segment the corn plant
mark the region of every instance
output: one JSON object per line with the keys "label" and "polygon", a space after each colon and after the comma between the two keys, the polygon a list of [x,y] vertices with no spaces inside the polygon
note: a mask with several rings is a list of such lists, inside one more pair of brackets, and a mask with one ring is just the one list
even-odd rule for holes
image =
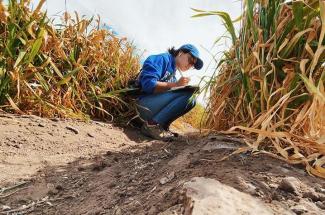
{"label": "corn plant", "polygon": [[123,98],[122,94],[130,78],[134,76],[139,70],[139,58],[134,52],[134,46],[124,38],[118,38],[108,31],[101,28],[100,18],[93,19],[80,18],[76,12],[73,19],[67,12],[62,17],[62,24],[54,25],[47,16],[47,14],[42,12],[41,8],[45,0],[41,0],[35,10],[30,9],[30,0],[10,0],[6,8],[1,2],[0,12],[0,102],[2,109],[20,113],[35,114],[48,117],[55,116],[81,118],[97,117],[106,118],[110,116],[122,115],[129,111],[130,107]]}
{"label": "corn plant", "polygon": [[229,50],[224,52],[224,56],[218,65],[216,75],[209,81],[210,97],[208,108],[207,127],[211,129],[241,132],[254,137],[254,142],[247,141],[247,150],[250,150],[267,153],[294,164],[303,163],[309,173],[325,178],[325,170],[323,166],[325,162],[325,93],[324,89],[325,69],[324,65],[325,59],[325,0],[306,0],[294,1],[272,0],[245,0],[243,4],[243,13],[241,17],[241,28],[237,33],[230,17],[226,12],[196,10],[196,17],[214,15],[221,17],[230,35],[232,46]]}

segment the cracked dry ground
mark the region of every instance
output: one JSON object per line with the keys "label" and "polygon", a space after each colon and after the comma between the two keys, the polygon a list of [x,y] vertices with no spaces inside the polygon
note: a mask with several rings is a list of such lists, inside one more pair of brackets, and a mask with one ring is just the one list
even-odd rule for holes
{"label": "cracked dry ground", "polygon": [[222,162],[217,161],[241,146],[241,140],[233,137],[218,135],[198,138],[193,135],[175,142],[154,141],[141,136],[137,130],[118,128],[110,124],[95,121],[87,122],[69,120],[45,119],[33,116],[20,116],[4,114],[0,118],[0,214],[165,214],[183,214],[188,202],[184,184],[195,177],[203,177],[217,180],[222,183],[261,201],[270,208],[273,214],[325,214],[325,185],[324,180],[307,175],[302,166],[294,166],[265,155],[237,154]]}

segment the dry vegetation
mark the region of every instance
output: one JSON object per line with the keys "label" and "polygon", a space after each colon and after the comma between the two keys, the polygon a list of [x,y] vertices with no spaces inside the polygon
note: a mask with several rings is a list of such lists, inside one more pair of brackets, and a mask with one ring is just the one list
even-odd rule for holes
{"label": "dry vegetation", "polygon": [[241,20],[239,36],[237,36],[232,21],[227,13],[216,11],[207,11],[195,10],[199,13],[195,17],[211,15],[216,15],[222,18],[233,44],[229,51],[225,52],[222,60],[218,65],[218,74],[210,80],[211,97],[208,107],[208,125],[209,129],[235,131],[254,137],[254,141],[247,141],[247,149],[271,154],[292,163],[303,163],[309,173],[325,178],[325,170],[323,166],[325,162],[325,96],[324,87],[325,71],[324,67],[325,57],[325,45],[324,41],[325,27],[325,1],[314,0],[294,1],[272,0],[248,0],[243,2],[243,13]]}
{"label": "dry vegetation", "polygon": [[128,82],[139,70],[139,59],[134,53],[134,46],[124,38],[118,38],[109,31],[101,28],[100,20],[80,18],[76,12],[73,19],[67,12],[62,18],[62,24],[54,25],[40,9],[45,1],[41,0],[35,10],[30,10],[30,0],[10,0],[7,8],[1,2],[0,9],[0,46],[1,50],[0,55],[0,103],[3,110],[28,113],[49,117],[56,116],[62,117],[85,118],[91,117],[107,118],[123,114],[129,111],[131,107],[122,100],[121,92]]}
{"label": "dry vegetation", "polygon": [[196,104],[196,106],[189,112],[183,116],[179,118],[174,122],[173,121],[173,126],[174,126],[178,129],[186,131],[189,128],[185,125],[187,124],[191,125],[193,128],[200,129],[204,127],[205,123],[204,118],[203,118],[205,114],[205,109],[202,105],[198,104]]}

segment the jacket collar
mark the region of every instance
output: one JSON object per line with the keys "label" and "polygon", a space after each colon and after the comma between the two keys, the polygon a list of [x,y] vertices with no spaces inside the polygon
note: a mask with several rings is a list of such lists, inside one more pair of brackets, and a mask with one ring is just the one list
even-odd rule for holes
{"label": "jacket collar", "polygon": [[168,67],[168,71],[172,72],[176,72],[176,64],[175,59],[169,52],[168,55],[170,59],[170,63]]}

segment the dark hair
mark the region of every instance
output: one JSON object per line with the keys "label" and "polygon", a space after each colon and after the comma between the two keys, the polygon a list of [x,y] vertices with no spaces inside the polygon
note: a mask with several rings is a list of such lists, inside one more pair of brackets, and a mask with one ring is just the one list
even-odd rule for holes
{"label": "dark hair", "polygon": [[168,51],[173,57],[175,57],[180,53],[178,52],[189,53],[191,52],[187,49],[175,49],[174,45],[173,47],[169,48]]}

